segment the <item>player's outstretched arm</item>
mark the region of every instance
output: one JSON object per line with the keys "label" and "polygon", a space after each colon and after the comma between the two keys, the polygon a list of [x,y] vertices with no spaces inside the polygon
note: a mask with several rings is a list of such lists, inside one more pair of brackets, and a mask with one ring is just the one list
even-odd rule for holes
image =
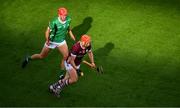
{"label": "player's outstretched arm", "polygon": [[48,46],[49,44],[49,38],[50,30],[48,26],[47,29],[45,33],[46,43]]}
{"label": "player's outstretched arm", "polygon": [[74,34],[73,34],[71,29],[69,27],[69,34],[71,38],[75,41],[76,41]]}
{"label": "player's outstretched arm", "polygon": [[68,58],[68,62],[72,65],[75,70],[79,69],[77,68],[74,61],[76,57],[75,56],[71,56]]}
{"label": "player's outstretched arm", "polygon": [[91,67],[93,68],[97,67],[96,66],[94,62],[94,56],[92,51],[89,51],[88,54],[89,58],[91,62]]}

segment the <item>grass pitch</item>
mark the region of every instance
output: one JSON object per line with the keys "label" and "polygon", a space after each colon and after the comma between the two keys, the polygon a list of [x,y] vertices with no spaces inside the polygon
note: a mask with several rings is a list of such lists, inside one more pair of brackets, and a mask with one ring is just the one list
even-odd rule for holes
{"label": "grass pitch", "polygon": [[[0,62],[0,106],[86,106],[172,106],[180,106],[180,42],[180,0],[6,0],[1,2],[0,7]],[[21,69],[21,64],[23,57],[27,54],[39,53],[45,42],[44,33],[50,20],[57,15],[57,9],[62,6],[67,7],[72,20],[71,27],[78,40],[80,35],[86,33],[92,36],[92,44],[96,63],[102,65],[106,73],[100,76],[84,65],[81,66],[85,75],[79,79],[78,83],[75,84],[64,89],[61,96],[59,99],[51,95],[48,91],[48,85],[56,81],[57,81],[59,73],[59,62],[62,56],[59,56],[58,50],[53,50],[46,59],[31,62],[25,69]],[[67,36],[67,40],[69,47],[72,45],[72,41]]]}

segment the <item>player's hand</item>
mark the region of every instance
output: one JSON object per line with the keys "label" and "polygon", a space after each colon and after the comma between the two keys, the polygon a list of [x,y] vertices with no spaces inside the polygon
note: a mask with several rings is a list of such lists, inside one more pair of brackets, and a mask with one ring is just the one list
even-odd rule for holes
{"label": "player's hand", "polygon": [[95,68],[96,67],[95,63],[91,63],[91,68]]}
{"label": "player's hand", "polygon": [[48,45],[50,45],[50,41],[48,40],[46,41],[46,45],[50,46]]}

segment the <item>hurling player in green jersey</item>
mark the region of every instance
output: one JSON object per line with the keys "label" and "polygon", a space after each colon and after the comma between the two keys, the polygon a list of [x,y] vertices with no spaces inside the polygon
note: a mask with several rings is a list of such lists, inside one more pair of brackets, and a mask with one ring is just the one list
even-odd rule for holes
{"label": "hurling player in green jersey", "polygon": [[35,54],[26,57],[22,64],[22,68],[23,68],[27,65],[30,60],[37,59],[41,59],[45,58],[48,54],[50,50],[51,49],[55,49],[56,47],[63,56],[63,59],[61,63],[61,69],[64,69],[64,62],[67,58],[69,52],[68,51],[68,47],[65,38],[68,32],[70,36],[75,42],[75,37],[72,32],[70,28],[70,25],[71,19],[68,15],[67,9],[62,7],[58,9],[58,17],[54,18],[49,24],[45,33],[45,35],[46,41],[42,50],[39,54]]}

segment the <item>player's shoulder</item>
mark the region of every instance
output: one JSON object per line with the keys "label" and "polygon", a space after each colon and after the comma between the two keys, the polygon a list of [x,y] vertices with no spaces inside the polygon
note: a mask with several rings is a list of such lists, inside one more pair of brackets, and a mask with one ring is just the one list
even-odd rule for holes
{"label": "player's shoulder", "polygon": [[66,18],[66,20],[70,22],[71,21],[71,17],[68,15]]}
{"label": "player's shoulder", "polygon": [[73,50],[79,50],[81,47],[79,42],[76,42],[72,47]]}
{"label": "player's shoulder", "polygon": [[51,23],[55,23],[58,22],[58,17],[54,17],[53,19],[52,17]]}
{"label": "player's shoulder", "polygon": [[80,42],[76,42],[73,46],[74,47],[78,47],[79,49],[80,45]]}

